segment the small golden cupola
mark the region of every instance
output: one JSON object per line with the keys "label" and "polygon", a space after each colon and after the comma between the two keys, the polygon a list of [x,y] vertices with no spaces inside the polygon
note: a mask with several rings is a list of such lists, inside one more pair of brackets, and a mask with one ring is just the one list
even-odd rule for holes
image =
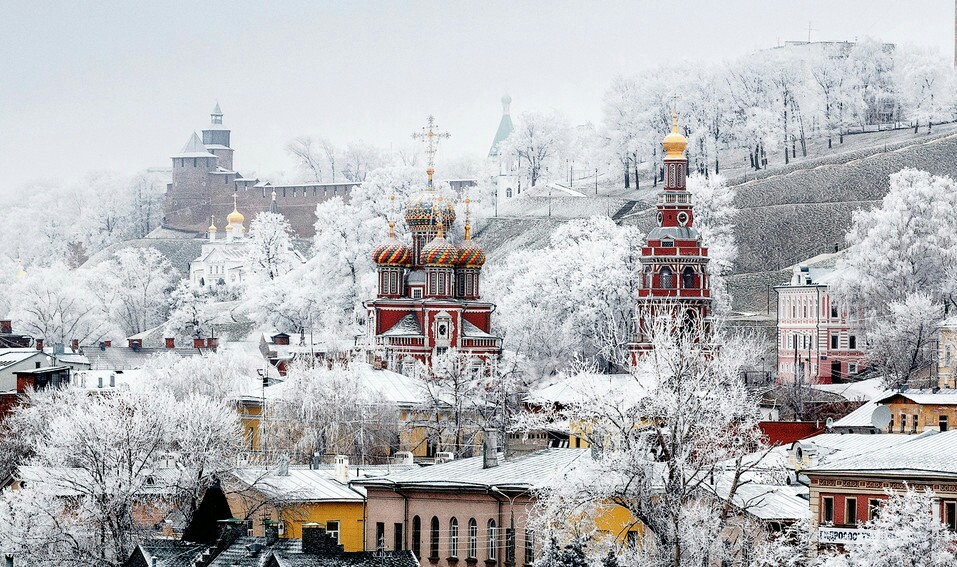
{"label": "small golden cupola", "polygon": [[235,194],[233,197],[234,203],[234,209],[227,217],[228,224],[227,225],[226,230],[234,233],[234,235],[242,234],[244,231],[243,225],[245,218],[237,209],[237,198]]}
{"label": "small golden cupola", "polygon": [[663,138],[662,145],[666,153],[665,159],[682,159],[687,145],[687,139],[679,132],[677,118],[677,112],[672,112],[672,131]]}

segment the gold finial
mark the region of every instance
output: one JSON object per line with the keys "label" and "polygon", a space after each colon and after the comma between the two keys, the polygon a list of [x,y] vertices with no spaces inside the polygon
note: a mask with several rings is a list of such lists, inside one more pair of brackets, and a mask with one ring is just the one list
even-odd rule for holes
{"label": "gold finial", "polygon": [[212,233],[216,233],[217,232],[217,228],[215,225],[214,215],[211,215],[211,224],[208,228],[208,232]]}
{"label": "gold finial", "polygon": [[436,239],[437,238],[443,238],[444,236],[444,230],[443,223],[440,221],[436,223],[437,233]]}
{"label": "gold finial", "polygon": [[17,263],[17,277],[21,279],[25,277],[26,277],[27,274],[23,266],[22,259],[23,258],[18,258]]}
{"label": "gold finial", "polygon": [[388,226],[389,224],[389,237],[394,239],[395,235],[395,221],[389,221]]}
{"label": "gold finial", "polygon": [[471,235],[470,212],[470,199],[466,196],[465,203],[466,207],[465,209],[466,215],[464,229],[464,238],[466,241],[470,240]]}
{"label": "gold finial", "polygon": [[674,133],[678,133],[678,129],[677,112],[673,110],[672,115],[672,132]]}

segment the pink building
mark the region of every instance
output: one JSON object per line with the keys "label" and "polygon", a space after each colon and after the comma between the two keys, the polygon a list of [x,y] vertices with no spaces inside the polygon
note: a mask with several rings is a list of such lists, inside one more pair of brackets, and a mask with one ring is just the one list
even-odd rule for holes
{"label": "pink building", "polygon": [[[778,353],[777,374],[779,383],[791,383],[795,381],[806,384],[843,382],[854,376],[866,366],[858,321],[852,310],[833,299],[828,288],[836,273],[834,268],[814,265],[810,263],[795,266],[790,283],[774,287],[778,294],[777,315],[777,349]],[[831,254],[813,258],[816,263],[827,264],[835,255]]]}
{"label": "pink building", "polygon": [[421,564],[439,567],[473,567],[479,563],[486,567],[530,566],[535,560],[541,542],[536,542],[532,531],[526,530],[526,519],[533,502],[532,490],[560,481],[562,473],[574,465],[576,460],[590,458],[590,452],[577,449],[547,449],[522,456],[505,458],[500,454],[493,458],[479,457],[460,459],[436,465],[358,481],[367,491],[366,550],[400,551],[410,549]]}

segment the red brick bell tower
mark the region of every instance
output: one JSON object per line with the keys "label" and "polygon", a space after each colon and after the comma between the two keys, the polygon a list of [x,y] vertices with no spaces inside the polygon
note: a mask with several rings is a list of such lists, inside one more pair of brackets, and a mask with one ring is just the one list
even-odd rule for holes
{"label": "red brick bell tower", "polygon": [[664,189],[657,194],[657,226],[648,233],[640,261],[642,266],[641,285],[638,293],[636,338],[630,346],[633,363],[653,348],[651,334],[656,322],[664,320],[678,322],[671,328],[699,336],[694,331],[698,329],[710,334],[711,298],[707,266],[709,261],[707,248],[703,246],[699,232],[693,225],[694,216],[691,195],[686,188],[687,169],[686,138],[678,132],[677,115],[673,114],[672,132],[663,139],[665,179]]}

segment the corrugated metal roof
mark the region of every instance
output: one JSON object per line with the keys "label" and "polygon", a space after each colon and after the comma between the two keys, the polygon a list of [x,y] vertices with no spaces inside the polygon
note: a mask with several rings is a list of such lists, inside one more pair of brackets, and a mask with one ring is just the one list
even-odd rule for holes
{"label": "corrugated metal roof", "polygon": [[0,368],[2,368],[24,361],[36,355],[43,355],[44,353],[33,348],[12,348],[10,349],[0,349]]}
{"label": "corrugated metal roof", "polygon": [[553,485],[581,459],[590,459],[590,451],[581,449],[547,449],[525,455],[506,459],[499,454],[497,467],[483,468],[483,457],[471,457],[390,475],[380,478],[355,481],[369,486],[387,486],[450,488],[470,488],[487,491],[493,487],[519,489],[525,490]]}
{"label": "corrugated metal roof", "polygon": [[934,432],[917,436],[899,435],[876,435],[872,437],[889,437],[900,438],[902,442],[894,446],[871,450],[814,467],[805,472],[851,472],[855,473],[912,476],[957,475],[957,461],[954,457],[957,453],[957,430],[940,433]]}
{"label": "corrugated metal roof", "polygon": [[290,468],[286,476],[277,475],[275,470],[267,471],[256,469],[240,469],[232,472],[236,478],[266,496],[288,502],[363,502],[365,490],[358,486],[354,490],[347,484],[342,484],[336,480],[334,471],[327,469],[312,469]]}
{"label": "corrugated metal roof", "polygon": [[866,401],[876,399],[888,393],[881,378],[872,378],[863,381],[838,384],[816,384],[811,386],[812,388],[838,394],[851,401],[858,401],[862,400]]}
{"label": "corrugated metal roof", "polygon": [[875,400],[869,401],[842,418],[833,423],[833,427],[873,427],[871,417],[878,404]]}

